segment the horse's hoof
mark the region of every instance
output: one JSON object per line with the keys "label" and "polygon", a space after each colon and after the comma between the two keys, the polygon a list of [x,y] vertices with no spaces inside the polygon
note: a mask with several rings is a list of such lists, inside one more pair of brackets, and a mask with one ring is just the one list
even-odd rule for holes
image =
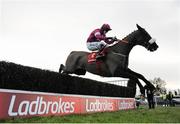
{"label": "horse's hoof", "polygon": [[61,71],[63,70],[59,69],[59,73],[63,72]]}
{"label": "horse's hoof", "polygon": [[65,65],[61,64],[59,69],[59,73],[62,73],[64,66]]}

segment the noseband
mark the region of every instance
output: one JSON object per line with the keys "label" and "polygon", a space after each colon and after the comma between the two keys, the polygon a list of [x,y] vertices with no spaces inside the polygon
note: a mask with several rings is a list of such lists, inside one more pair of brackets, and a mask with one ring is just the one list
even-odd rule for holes
{"label": "noseband", "polygon": [[151,38],[148,42],[144,42],[143,45],[144,46],[148,49],[149,49],[151,45],[155,43],[156,40],[153,38]]}

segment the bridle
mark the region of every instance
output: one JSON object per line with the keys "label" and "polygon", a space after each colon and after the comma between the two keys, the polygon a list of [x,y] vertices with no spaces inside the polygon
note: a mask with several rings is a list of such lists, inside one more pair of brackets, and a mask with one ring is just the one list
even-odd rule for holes
{"label": "bridle", "polygon": [[150,46],[156,42],[156,39],[155,38],[151,38],[148,42],[144,42],[143,45],[144,46],[149,50]]}
{"label": "bridle", "polygon": [[[151,38],[148,42],[144,42],[142,45],[146,47],[147,49],[151,48],[149,47],[156,42],[156,39],[155,38]],[[133,43],[126,40],[121,40],[117,39],[118,44],[120,42],[127,44],[131,44]]]}
{"label": "bridle", "polygon": [[130,41],[124,40],[117,40],[120,42],[128,44],[129,42]]}
{"label": "bridle", "polygon": [[[125,58],[126,57],[128,56],[120,53],[114,52],[112,52],[114,55],[121,56]],[[117,39],[116,41],[117,43],[121,42],[127,44],[128,44],[130,43],[126,40],[121,40]]]}
{"label": "bridle", "polygon": [[123,40],[117,39],[118,44],[120,42],[127,44],[130,42],[126,40]]}

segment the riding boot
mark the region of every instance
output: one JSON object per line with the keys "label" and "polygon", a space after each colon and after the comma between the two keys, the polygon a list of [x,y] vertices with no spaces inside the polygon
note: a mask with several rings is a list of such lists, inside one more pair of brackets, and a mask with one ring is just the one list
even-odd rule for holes
{"label": "riding boot", "polygon": [[96,59],[99,59],[105,56],[105,54],[103,53],[99,53],[96,55]]}
{"label": "riding boot", "polygon": [[100,50],[97,54],[96,57],[96,59],[98,59],[103,58],[105,55],[105,49]]}

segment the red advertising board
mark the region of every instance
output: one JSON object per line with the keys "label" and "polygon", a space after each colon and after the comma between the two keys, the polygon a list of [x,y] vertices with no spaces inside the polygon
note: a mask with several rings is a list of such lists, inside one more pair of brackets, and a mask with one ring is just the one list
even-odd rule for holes
{"label": "red advertising board", "polygon": [[79,114],[92,113],[97,112],[114,111],[132,109],[136,108],[135,107],[135,99],[133,98],[128,98],[106,97],[98,97],[94,96],[78,95],[56,94],[52,93],[32,92],[28,91],[10,90],[0,89],[0,119],[15,117],[22,117],[41,116],[58,115]]}

